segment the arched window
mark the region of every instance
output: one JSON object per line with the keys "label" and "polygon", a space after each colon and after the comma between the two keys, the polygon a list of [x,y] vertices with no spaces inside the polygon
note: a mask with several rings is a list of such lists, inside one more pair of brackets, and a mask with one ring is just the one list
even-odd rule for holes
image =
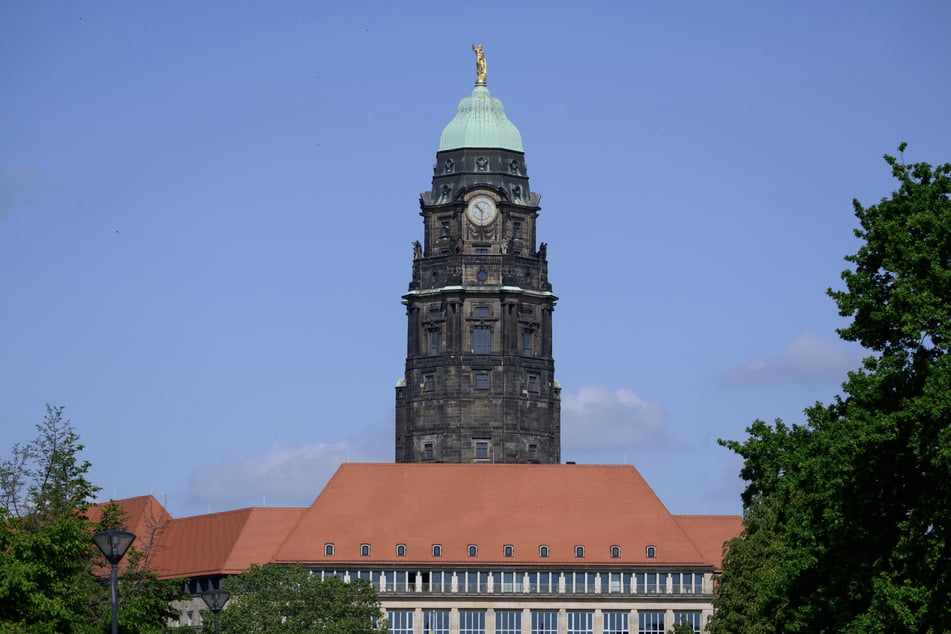
{"label": "arched window", "polygon": [[442,548],[440,544],[433,544],[432,547],[432,556],[435,557],[441,557],[442,555]]}
{"label": "arched window", "polygon": [[326,543],[325,546],[325,556],[333,556],[334,554],[334,544],[332,543]]}
{"label": "arched window", "polygon": [[503,550],[503,556],[507,558],[509,558],[513,557],[514,553],[514,547],[511,545],[504,545]]}
{"label": "arched window", "polygon": [[478,551],[478,549],[476,545],[469,545],[468,548],[468,556],[471,557],[477,557]]}
{"label": "arched window", "polygon": [[546,545],[540,545],[539,548],[539,557],[542,558],[548,558],[549,556],[549,547]]}
{"label": "arched window", "polygon": [[612,545],[610,549],[610,557],[613,558],[620,558],[620,547],[616,545]]}
{"label": "arched window", "polygon": [[397,557],[405,557],[406,555],[406,548],[405,544],[398,544],[396,547],[396,553]]}
{"label": "arched window", "polygon": [[370,545],[365,543],[366,544],[361,544],[360,548],[360,552],[361,556],[365,557],[369,557],[370,555]]}
{"label": "arched window", "polygon": [[584,558],[585,554],[584,553],[584,546],[580,545],[576,545],[578,546],[575,546],[575,557],[578,558]]}
{"label": "arched window", "polygon": [[655,546],[650,545],[646,547],[646,557],[650,559],[656,558],[656,550]]}

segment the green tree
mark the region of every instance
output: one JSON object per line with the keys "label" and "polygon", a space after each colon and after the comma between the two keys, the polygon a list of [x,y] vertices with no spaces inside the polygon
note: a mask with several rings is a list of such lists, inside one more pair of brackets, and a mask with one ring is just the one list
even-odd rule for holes
{"label": "green tree", "polygon": [[222,587],[232,593],[232,598],[220,615],[220,631],[225,634],[243,634],[247,632],[257,632],[265,634],[305,633],[322,634],[367,634],[387,631],[376,593],[367,580],[355,579],[348,583],[337,577],[332,577],[322,580],[300,565],[289,567],[274,565],[252,565],[250,569],[241,574],[227,579]]}
{"label": "green tree", "polygon": [[924,162],[911,165],[885,155],[899,186],[891,197],[867,208],[854,201],[862,247],[845,259],[855,267],[842,273],[846,290],[828,290],[842,314],[852,322],[838,332],[845,340],[858,342],[872,353],[842,386],[844,392],[829,405],[818,403],[807,409],[805,426],[753,422],[746,442],[720,441],[744,458],[744,533],[727,545],[711,632],[951,632],[951,358],[951,163],[933,168]]}
{"label": "green tree", "polygon": [[62,407],[47,407],[47,413],[42,424],[37,425],[38,436],[25,446],[15,445],[10,458],[0,463],[0,591],[0,632],[62,633],[96,631],[90,598],[102,590],[90,574],[93,546],[85,511],[98,489],[85,478],[90,464],[78,458],[83,447],[70,423],[62,417]]}

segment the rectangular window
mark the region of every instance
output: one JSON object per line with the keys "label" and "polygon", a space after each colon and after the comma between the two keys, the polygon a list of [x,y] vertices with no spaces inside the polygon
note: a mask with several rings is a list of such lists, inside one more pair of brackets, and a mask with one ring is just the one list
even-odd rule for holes
{"label": "rectangular window", "polygon": [[567,611],[567,634],[593,634],[593,611]]}
{"label": "rectangular window", "polygon": [[684,623],[690,626],[695,634],[700,634],[701,630],[701,612],[698,610],[688,610],[686,611],[675,611],[673,616],[674,624]]}
{"label": "rectangular window", "polygon": [[629,634],[629,612],[621,611],[606,611],[602,613],[603,615],[603,634]]}
{"label": "rectangular window", "polygon": [[522,238],[522,226],[521,222],[513,222],[513,238]]}
{"label": "rectangular window", "polygon": [[539,391],[538,382],[538,375],[528,375],[528,391],[534,393]]}
{"label": "rectangular window", "polygon": [[485,610],[460,609],[459,616],[460,625],[459,634],[485,634]]}
{"label": "rectangular window", "polygon": [[442,237],[446,237],[450,236],[451,230],[450,221],[442,221],[441,223]]}
{"label": "rectangular window", "polygon": [[490,308],[487,306],[481,305],[479,306],[475,306],[472,314],[476,317],[490,317]]}
{"label": "rectangular window", "polygon": [[664,621],[665,612],[660,610],[638,610],[638,634],[665,634]]}
{"label": "rectangular window", "polygon": [[413,634],[414,630],[414,610],[410,609],[393,609],[387,611],[386,615],[389,626],[389,630],[390,634]]}
{"label": "rectangular window", "polygon": [[534,354],[534,330],[530,328],[524,328],[522,331],[522,353],[525,355],[530,355]]}
{"label": "rectangular window", "polygon": [[489,441],[475,441],[475,459],[489,459]]}
{"label": "rectangular window", "polygon": [[434,460],[434,447],[433,443],[424,443],[423,448],[424,460]]}
{"label": "rectangular window", "polygon": [[500,572],[501,580],[501,592],[507,593],[518,592],[522,592],[523,578],[523,573],[519,572]]}
{"label": "rectangular window", "polygon": [[521,624],[522,610],[496,610],[495,614],[496,618],[496,626],[495,630],[496,634],[521,634]]}
{"label": "rectangular window", "polygon": [[558,630],[558,613],[554,610],[540,610],[531,612],[531,634],[557,634]]}
{"label": "rectangular window", "polygon": [[423,612],[424,629],[425,634],[449,634],[449,615],[450,611],[447,609],[433,609]]}
{"label": "rectangular window", "polygon": [[429,328],[428,335],[428,339],[429,355],[438,355],[441,351],[441,328],[439,327]]}
{"label": "rectangular window", "polygon": [[432,374],[425,374],[424,377],[424,391],[429,392],[434,391],[435,376]]}
{"label": "rectangular window", "polygon": [[530,461],[534,461],[538,459],[537,455],[537,451],[538,447],[537,444],[528,444],[528,458]]}
{"label": "rectangular window", "polygon": [[472,333],[473,341],[472,351],[476,354],[491,354],[491,340],[492,330],[491,326],[479,325],[473,327]]}
{"label": "rectangular window", "polygon": [[489,249],[486,247],[477,247],[475,250],[475,254],[478,255],[488,255]]}
{"label": "rectangular window", "polygon": [[485,390],[489,389],[489,374],[486,372],[476,372],[475,375],[474,385],[475,389]]}

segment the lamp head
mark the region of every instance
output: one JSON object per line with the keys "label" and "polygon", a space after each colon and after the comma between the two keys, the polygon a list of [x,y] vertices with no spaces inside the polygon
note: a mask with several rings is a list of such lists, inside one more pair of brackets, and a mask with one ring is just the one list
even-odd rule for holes
{"label": "lamp head", "polygon": [[134,534],[130,532],[121,530],[108,530],[98,532],[92,537],[97,546],[106,558],[112,565],[116,565],[122,559],[135,538]]}
{"label": "lamp head", "polygon": [[230,593],[224,590],[218,589],[213,589],[201,593],[201,598],[212,612],[216,614],[222,610],[230,598]]}

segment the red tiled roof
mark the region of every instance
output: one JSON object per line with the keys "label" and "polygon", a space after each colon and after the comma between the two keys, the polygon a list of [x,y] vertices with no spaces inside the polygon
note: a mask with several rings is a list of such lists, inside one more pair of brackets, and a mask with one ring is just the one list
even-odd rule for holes
{"label": "red tiled roof", "polygon": [[742,515],[677,515],[675,519],[697,546],[707,560],[713,562],[717,570],[721,569],[724,543],[740,535],[742,528]]}
{"label": "red tiled roof", "polygon": [[171,521],[162,536],[159,547],[152,561],[152,569],[162,578],[177,578],[219,574],[235,574],[247,569],[253,563],[263,564],[271,562],[275,551],[305,510],[298,508],[250,508],[185,518]]}
{"label": "red tiled roof", "polygon": [[[126,514],[126,530],[135,533],[139,537],[146,534],[152,527],[166,523],[173,518],[168,512],[156,499],[153,494],[120,500],[110,501],[117,503]],[[111,502],[103,502],[91,506],[87,512],[88,519],[95,524],[100,520],[104,507]]]}
{"label": "red tiled roof", "polygon": [[[714,565],[720,558],[710,559],[672,516],[633,466],[603,465],[418,464],[379,464],[343,464],[274,555],[274,561],[360,565],[426,562],[431,564],[566,565]],[[371,557],[360,557],[360,544],[370,544]],[[478,545],[478,557],[468,558],[467,545]],[[396,544],[406,544],[406,557],[396,557]],[[549,558],[539,558],[539,545],[549,545]],[[503,546],[514,546],[513,558],[503,558]],[[442,545],[442,557],[432,557],[432,544]],[[334,556],[325,556],[324,543],[334,543]],[[645,548],[654,545],[657,557],[648,560]],[[610,558],[610,547],[620,546],[620,558]],[[575,546],[584,546],[584,559],[575,558]]]}

